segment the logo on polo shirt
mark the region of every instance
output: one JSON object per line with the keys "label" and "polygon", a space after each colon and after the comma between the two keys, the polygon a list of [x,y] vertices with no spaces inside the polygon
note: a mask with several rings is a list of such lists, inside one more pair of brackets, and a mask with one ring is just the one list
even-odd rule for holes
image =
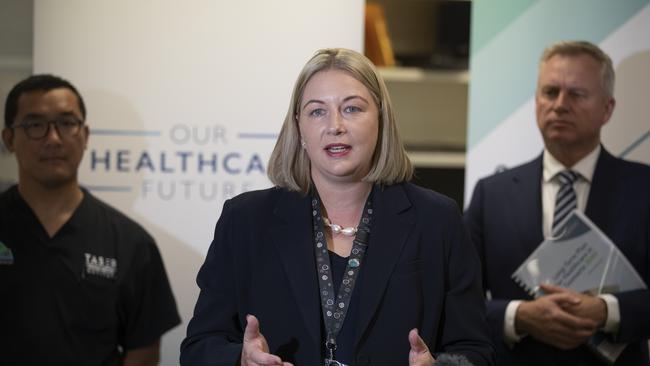
{"label": "logo on polo shirt", "polygon": [[10,248],[7,247],[4,243],[0,241],[0,265],[12,265],[14,262],[14,258],[13,253]]}
{"label": "logo on polo shirt", "polygon": [[111,279],[115,277],[116,272],[117,268],[117,261],[115,258],[111,258],[92,254],[88,253],[85,253],[85,259],[86,273],[91,275],[95,275]]}

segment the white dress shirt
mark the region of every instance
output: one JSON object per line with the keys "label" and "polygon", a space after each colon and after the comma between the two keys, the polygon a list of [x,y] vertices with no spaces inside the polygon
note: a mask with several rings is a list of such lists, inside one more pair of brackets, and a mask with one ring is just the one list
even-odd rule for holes
{"label": "white dress shirt", "polygon": [[[576,163],[573,167],[567,168],[554,157],[545,149],[543,155],[543,170],[541,186],[543,234],[545,238],[551,237],[554,211],[555,207],[555,198],[561,185],[557,174],[566,169],[572,170],[580,175],[573,185],[577,200],[577,210],[584,213],[596,164],[602,148],[599,144],[592,152]],[[507,344],[513,344],[521,340],[526,334],[517,334],[515,330],[515,318],[517,310],[522,300],[513,300],[507,305],[504,321],[504,337]],[[612,294],[599,295],[605,302],[607,306],[607,318],[603,331],[608,332],[617,332],[620,322],[620,311],[618,301]]]}

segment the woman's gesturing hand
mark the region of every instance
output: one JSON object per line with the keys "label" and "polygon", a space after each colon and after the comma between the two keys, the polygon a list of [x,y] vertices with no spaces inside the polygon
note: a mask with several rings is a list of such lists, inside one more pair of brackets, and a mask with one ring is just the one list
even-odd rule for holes
{"label": "woman's gesturing hand", "polygon": [[419,335],[417,329],[413,329],[409,332],[408,339],[410,344],[409,361],[409,366],[430,366],[434,364],[435,360],[428,348],[426,344]]}
{"label": "woman's gesturing hand", "polygon": [[265,338],[260,332],[259,320],[254,315],[247,315],[246,319],[247,323],[244,334],[241,362],[241,366],[292,366],[292,363],[283,362],[280,357],[270,354],[268,345]]}

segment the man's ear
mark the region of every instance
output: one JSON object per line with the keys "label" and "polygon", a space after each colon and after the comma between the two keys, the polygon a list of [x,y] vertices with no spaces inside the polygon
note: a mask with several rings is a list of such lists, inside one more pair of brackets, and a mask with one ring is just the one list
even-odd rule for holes
{"label": "man's ear", "polygon": [[607,123],[610,119],[613,114],[616,105],[616,101],[612,96],[606,103],[605,108],[605,112],[601,127]]}
{"label": "man's ear", "polygon": [[2,132],[2,139],[4,144],[8,151],[12,152],[13,153],[15,149],[14,150],[13,141],[14,133],[13,129],[9,128],[4,128]]}
{"label": "man's ear", "polygon": [[88,144],[89,134],[89,128],[87,124],[85,124],[83,125],[84,141],[84,150],[86,150]]}

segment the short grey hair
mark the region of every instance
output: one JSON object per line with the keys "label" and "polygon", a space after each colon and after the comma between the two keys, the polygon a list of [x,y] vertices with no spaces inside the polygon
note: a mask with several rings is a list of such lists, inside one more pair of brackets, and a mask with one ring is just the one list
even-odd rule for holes
{"label": "short grey hair", "polygon": [[610,97],[614,96],[615,73],[613,68],[613,64],[611,59],[603,50],[593,43],[586,41],[561,41],[551,45],[545,49],[540,59],[540,66],[556,55],[570,56],[587,55],[591,57],[599,63],[601,67],[601,80],[604,92]]}

